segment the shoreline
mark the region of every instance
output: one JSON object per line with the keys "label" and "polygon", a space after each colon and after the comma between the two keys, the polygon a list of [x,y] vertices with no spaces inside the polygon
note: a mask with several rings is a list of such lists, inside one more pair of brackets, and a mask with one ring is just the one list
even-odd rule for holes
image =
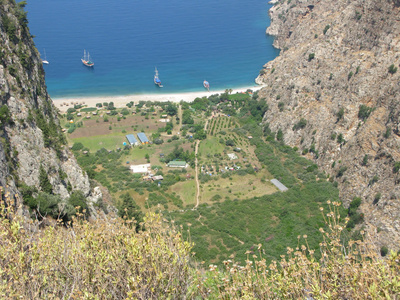
{"label": "shoreline", "polygon": [[[96,107],[96,103],[110,102],[114,102],[114,106],[118,108],[122,108],[126,106],[126,104],[132,101],[136,103],[140,101],[181,102],[179,101],[192,102],[195,98],[214,95],[215,94],[221,94],[225,92],[225,90],[208,91],[204,90],[205,91],[176,93],[156,94],[138,94],[126,95],[104,96],[82,97],[51,98],[55,107],[59,109],[61,113],[64,113],[75,104],[80,104],[85,105],[88,107]],[[249,89],[256,91],[264,87],[263,85],[256,85],[245,87],[232,89],[232,94],[244,92]]]}

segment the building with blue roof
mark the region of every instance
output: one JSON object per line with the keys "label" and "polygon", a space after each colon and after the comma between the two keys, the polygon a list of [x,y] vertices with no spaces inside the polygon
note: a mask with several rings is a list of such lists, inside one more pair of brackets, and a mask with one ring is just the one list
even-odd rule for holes
{"label": "building with blue roof", "polygon": [[139,145],[139,143],[133,134],[130,134],[126,135],[126,137],[131,146],[135,146]]}
{"label": "building with blue roof", "polygon": [[145,134],[146,133],[140,132],[138,133],[137,134],[137,135],[139,139],[142,144],[148,144],[149,142],[149,140]]}

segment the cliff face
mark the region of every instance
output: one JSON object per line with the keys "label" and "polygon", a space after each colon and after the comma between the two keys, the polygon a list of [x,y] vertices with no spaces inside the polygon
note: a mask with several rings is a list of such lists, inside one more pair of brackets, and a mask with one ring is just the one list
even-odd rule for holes
{"label": "cliff face", "polygon": [[400,18],[399,1],[379,0],[291,0],[278,2],[270,11],[272,22],[266,33],[276,36],[274,45],[282,50],[280,56],[265,65],[256,81],[268,86],[260,91],[260,96],[268,100],[269,108],[263,120],[274,131],[282,130],[285,144],[299,148],[299,152],[314,160],[331,178],[339,183],[340,194],[346,206],[356,196],[363,198],[360,209],[364,214],[365,225],[375,236],[378,245],[396,249],[400,241],[400,179],[396,165],[400,160],[400,97],[400,73],[397,69],[400,63]]}
{"label": "cliff face", "polygon": [[26,14],[23,9],[23,4],[17,4],[12,0],[2,0],[0,4],[0,113],[0,186],[7,187],[7,191],[12,195],[18,193],[19,187],[23,184],[36,187],[40,192],[41,188],[39,177],[41,169],[46,171],[49,180],[54,194],[59,194],[64,199],[69,196],[71,190],[82,190],[87,197],[90,193],[90,187],[87,175],[81,170],[71,152],[67,149],[57,117],[57,113],[46,90],[44,72],[39,54],[35,47],[27,25]]}

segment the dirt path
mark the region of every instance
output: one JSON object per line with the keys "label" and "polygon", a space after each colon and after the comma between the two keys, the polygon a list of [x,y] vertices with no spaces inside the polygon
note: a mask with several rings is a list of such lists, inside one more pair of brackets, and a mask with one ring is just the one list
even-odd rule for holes
{"label": "dirt path", "polygon": [[180,130],[182,126],[182,108],[180,104],[178,107],[177,117],[179,118],[179,124],[176,124],[174,125],[173,134],[177,135]]}
{"label": "dirt path", "polygon": [[[200,141],[198,140],[196,141],[195,152],[195,170],[196,188],[196,206],[195,204],[194,208],[197,208],[199,204],[200,189],[198,177],[198,148]],[[204,126],[204,127],[205,132],[209,121],[212,117],[211,115],[210,117],[206,119],[206,122]]]}
{"label": "dirt path", "polygon": [[198,148],[200,141],[198,140],[196,141],[195,152],[195,171],[196,189],[196,206],[195,204],[194,208],[197,208],[199,204],[199,197],[200,191],[198,175],[198,156],[197,158],[198,152]]}

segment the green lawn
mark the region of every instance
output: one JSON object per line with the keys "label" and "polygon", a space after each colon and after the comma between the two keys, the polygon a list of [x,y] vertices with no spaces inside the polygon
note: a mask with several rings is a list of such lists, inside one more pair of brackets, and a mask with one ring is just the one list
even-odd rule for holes
{"label": "green lawn", "polygon": [[208,157],[206,156],[210,155],[218,154],[224,151],[225,146],[219,143],[218,139],[215,137],[208,137],[208,138],[200,143],[198,151],[199,156],[204,157]]}
{"label": "green lawn", "polygon": [[195,195],[196,193],[196,184],[194,179],[190,179],[192,180],[183,181],[179,182],[174,185],[170,187],[170,191],[175,193],[180,196],[183,201],[184,205],[195,205],[196,203]]}
{"label": "green lawn", "polygon": [[85,147],[89,148],[91,152],[95,152],[100,149],[104,148],[108,150],[115,150],[119,148],[123,147],[123,142],[127,142],[127,140],[124,133],[110,133],[112,134],[105,135],[86,137],[77,138],[71,139],[72,143],[78,143],[78,142],[82,143]]}

